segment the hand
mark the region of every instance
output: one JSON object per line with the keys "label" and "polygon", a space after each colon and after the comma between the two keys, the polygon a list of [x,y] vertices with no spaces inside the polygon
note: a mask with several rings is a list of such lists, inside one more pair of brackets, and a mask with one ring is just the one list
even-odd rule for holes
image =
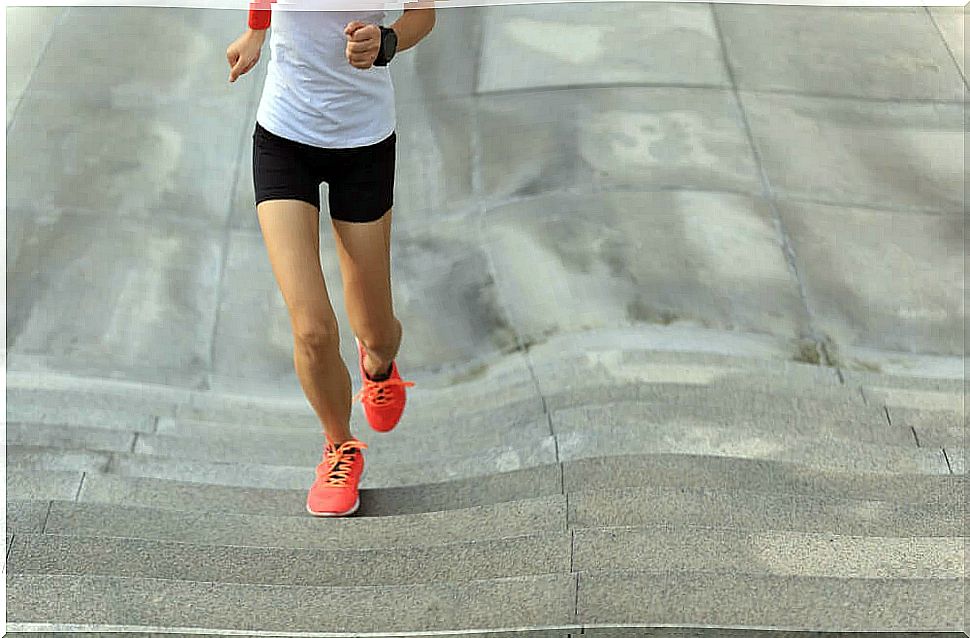
{"label": "hand", "polygon": [[227,60],[230,66],[229,82],[233,83],[240,76],[246,73],[254,67],[259,60],[262,45],[265,38],[265,30],[254,30],[250,29],[234,41],[227,49]]}
{"label": "hand", "polygon": [[344,32],[348,40],[346,51],[346,56],[351,65],[357,68],[366,69],[371,67],[376,59],[380,50],[381,38],[380,28],[375,24],[369,24],[358,21],[352,21],[346,27]]}

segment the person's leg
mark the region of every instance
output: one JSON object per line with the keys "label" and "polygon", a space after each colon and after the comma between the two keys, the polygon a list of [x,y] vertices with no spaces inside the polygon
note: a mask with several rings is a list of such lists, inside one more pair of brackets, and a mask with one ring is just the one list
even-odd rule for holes
{"label": "person's leg", "polygon": [[343,282],[345,308],[353,331],[365,349],[365,371],[372,376],[377,376],[387,371],[392,361],[396,356],[402,339],[402,326],[394,314],[390,278],[390,234],[392,213],[389,208],[382,217],[374,221],[364,222],[354,222],[331,219]]}
{"label": "person's leg", "polygon": [[351,381],[349,372],[339,352],[339,335],[337,322],[328,294],[319,259],[319,210],[308,202],[292,199],[265,200],[257,206],[257,214],[273,271],[289,311],[294,338],[294,363],[297,374],[306,396],[323,424],[327,436],[337,445],[352,438],[349,426],[352,400]]}

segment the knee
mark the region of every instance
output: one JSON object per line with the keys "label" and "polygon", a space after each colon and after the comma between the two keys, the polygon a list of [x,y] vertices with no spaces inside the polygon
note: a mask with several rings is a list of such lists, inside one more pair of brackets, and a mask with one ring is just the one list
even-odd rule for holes
{"label": "knee", "polygon": [[336,320],[304,319],[298,319],[293,322],[293,329],[294,339],[297,345],[309,351],[318,351],[323,349],[339,347],[339,331]]}
{"label": "knee", "polygon": [[361,327],[357,333],[358,338],[369,350],[378,352],[391,349],[397,345],[401,337],[402,328],[400,323],[395,317],[390,324],[386,326],[365,325]]}

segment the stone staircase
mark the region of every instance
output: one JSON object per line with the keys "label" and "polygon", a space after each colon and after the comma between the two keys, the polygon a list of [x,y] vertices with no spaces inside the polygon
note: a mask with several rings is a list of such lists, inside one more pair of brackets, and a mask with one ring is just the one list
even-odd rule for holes
{"label": "stone staircase", "polygon": [[105,634],[547,636],[721,636],[795,632],[964,631],[965,488],[963,379],[905,377],[719,354],[603,348],[587,351],[508,354],[465,382],[447,383],[428,377],[412,388],[405,418],[392,434],[369,431],[356,404],[353,431],[369,445],[361,509],[350,519],[315,519],[304,512],[304,499],[324,442],[318,422],[302,396],[266,398],[41,373],[7,372],[7,618],[9,635]]}

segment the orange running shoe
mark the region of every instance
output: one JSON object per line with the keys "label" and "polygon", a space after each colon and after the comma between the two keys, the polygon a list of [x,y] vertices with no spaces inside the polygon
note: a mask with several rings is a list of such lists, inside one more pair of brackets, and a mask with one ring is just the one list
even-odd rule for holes
{"label": "orange running shoe", "polygon": [[352,514],[358,509],[360,502],[358,486],[364,470],[364,462],[362,450],[368,446],[357,439],[349,439],[338,447],[327,437],[323,460],[316,468],[317,477],[309,491],[307,499],[307,511],[314,516],[337,517]]}
{"label": "orange running shoe", "polygon": [[376,381],[370,378],[364,368],[365,349],[355,336],[359,354],[359,368],[361,372],[363,388],[354,396],[353,401],[359,400],[363,403],[365,415],[371,427],[378,432],[387,432],[393,429],[399,421],[406,403],[406,387],[415,386],[413,382],[402,380],[397,369],[396,362],[392,360],[390,376],[386,380]]}

